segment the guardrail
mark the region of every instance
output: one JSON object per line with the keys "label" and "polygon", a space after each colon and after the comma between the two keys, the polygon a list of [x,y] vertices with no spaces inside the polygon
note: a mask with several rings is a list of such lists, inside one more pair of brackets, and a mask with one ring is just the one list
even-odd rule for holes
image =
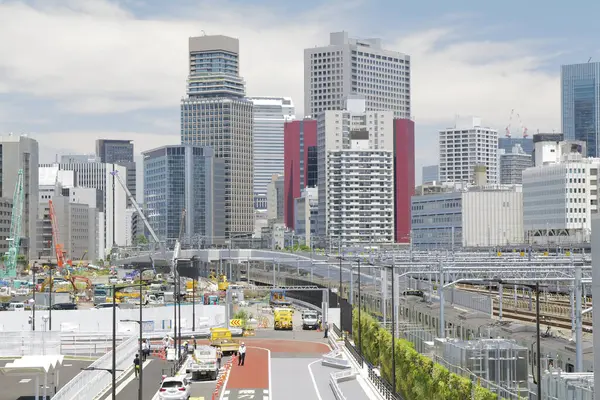
{"label": "guardrail", "polygon": [[363,362],[364,362],[363,358],[359,353],[355,346],[349,341],[347,337],[344,338],[345,345],[346,347],[354,358],[359,364],[362,369],[363,366]]}
{"label": "guardrail", "polygon": [[357,371],[353,369],[348,370],[342,371],[330,374],[330,379],[329,383],[332,390],[337,400],[346,400],[346,398],[339,386],[339,382],[348,381],[346,380],[356,379]]}
{"label": "guardrail", "polygon": [[[57,392],[53,397],[53,400],[89,400],[94,399],[111,385],[112,381],[111,373],[107,371],[112,369],[112,352],[108,352],[93,363],[87,368],[97,368],[101,370],[84,370],[77,375]],[[116,352],[116,366],[118,379],[128,372],[132,365],[133,356],[138,350],[138,338],[134,336],[126,340],[117,347]]]}
{"label": "guardrail", "polygon": [[369,379],[373,384],[380,394],[387,400],[404,400],[404,398],[393,390],[392,385],[390,384],[375,371],[375,367],[367,362],[368,368],[368,375]]}
{"label": "guardrail", "polygon": [[340,349],[336,349],[329,353],[323,355],[321,362],[322,365],[330,366],[335,368],[339,368],[346,369],[351,367],[349,360],[343,357],[343,354]]}

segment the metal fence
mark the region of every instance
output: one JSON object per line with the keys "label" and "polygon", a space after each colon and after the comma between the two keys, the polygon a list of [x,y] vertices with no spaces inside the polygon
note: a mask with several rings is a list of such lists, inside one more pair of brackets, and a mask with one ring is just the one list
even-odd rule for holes
{"label": "metal fence", "polygon": [[30,355],[57,355],[61,354],[61,336],[60,332],[42,331],[27,331],[23,332],[2,332],[2,339],[0,342],[0,357],[20,357]]}
{"label": "metal fence", "polygon": [[[58,391],[53,398],[53,400],[88,400],[93,399],[111,385],[112,381],[111,373],[107,371],[112,369],[112,352],[108,352],[89,366],[95,368],[99,370],[84,370],[76,376]],[[133,365],[132,362],[134,356],[138,350],[138,338],[134,336],[126,340],[119,345],[116,350],[116,361],[117,379],[128,372],[128,369]]]}
{"label": "metal fence", "polygon": [[375,367],[369,363],[367,363],[368,369],[368,376],[370,380],[381,395],[387,400],[404,400],[402,396],[394,392],[393,386],[383,378],[375,371]]}
{"label": "metal fence", "polygon": [[357,348],[349,341],[347,337],[344,340],[346,348],[348,349],[350,353],[359,364],[360,364],[361,368],[362,368],[364,360],[363,359]]}

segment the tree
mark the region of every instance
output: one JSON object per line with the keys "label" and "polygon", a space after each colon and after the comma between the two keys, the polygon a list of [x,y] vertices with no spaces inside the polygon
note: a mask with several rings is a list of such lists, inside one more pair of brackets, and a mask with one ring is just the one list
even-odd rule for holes
{"label": "tree", "polygon": [[148,244],[148,240],[146,236],[142,234],[138,234],[134,239],[134,244],[137,245],[144,245]]}

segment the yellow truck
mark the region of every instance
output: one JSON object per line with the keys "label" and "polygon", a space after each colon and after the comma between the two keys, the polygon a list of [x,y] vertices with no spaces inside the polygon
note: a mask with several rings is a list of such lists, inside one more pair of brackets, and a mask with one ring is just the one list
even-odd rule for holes
{"label": "yellow truck", "polygon": [[279,309],[274,309],[274,330],[293,330],[293,319],[292,321],[293,314],[293,310],[285,308]]}
{"label": "yellow truck", "polygon": [[230,353],[236,353],[239,349],[240,342],[237,340],[232,338],[232,335],[230,330],[226,328],[211,328],[210,341],[211,346],[222,349],[221,350],[224,355]]}

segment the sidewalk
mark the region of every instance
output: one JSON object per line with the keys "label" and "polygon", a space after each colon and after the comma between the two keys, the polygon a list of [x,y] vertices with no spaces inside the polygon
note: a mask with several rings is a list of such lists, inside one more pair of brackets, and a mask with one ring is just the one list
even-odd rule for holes
{"label": "sidewalk", "polygon": [[362,367],[360,365],[346,347],[343,341],[338,341],[339,337],[335,333],[333,329],[328,331],[330,343],[333,347],[337,346],[337,348],[341,349],[343,353],[350,362],[352,366],[358,373],[356,379],[360,386],[368,397],[369,399],[386,400],[383,396],[376,388],[368,377],[368,368],[365,362]]}

